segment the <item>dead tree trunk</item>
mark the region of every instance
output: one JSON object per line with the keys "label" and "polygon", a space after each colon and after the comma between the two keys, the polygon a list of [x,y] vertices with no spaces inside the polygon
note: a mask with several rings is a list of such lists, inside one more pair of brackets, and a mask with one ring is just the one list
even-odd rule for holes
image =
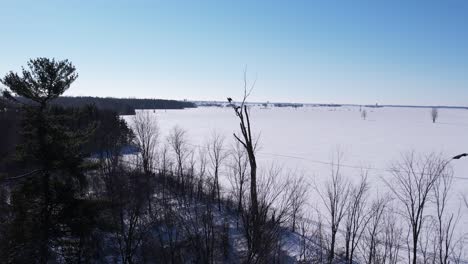
{"label": "dead tree trunk", "polygon": [[250,171],[250,210],[252,226],[252,250],[255,255],[261,242],[260,239],[260,235],[259,210],[257,192],[257,165],[255,153],[256,145],[257,142],[253,139],[248,106],[245,103],[252,90],[255,85],[255,81],[248,90],[246,71],[244,71],[244,94],[243,99],[239,106],[233,103],[231,98],[228,98],[228,102],[233,109],[240,122],[241,135],[240,137],[234,133],[236,140],[242,144],[246,151],[249,159]]}

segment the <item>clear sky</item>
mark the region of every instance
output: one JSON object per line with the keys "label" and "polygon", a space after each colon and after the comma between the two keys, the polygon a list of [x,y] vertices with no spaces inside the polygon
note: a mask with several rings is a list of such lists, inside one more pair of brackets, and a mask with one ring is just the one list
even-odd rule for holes
{"label": "clear sky", "polygon": [[468,0],[451,1],[312,1],[226,1],[219,0],[207,1],[118,1],[79,1],[75,0],[45,1],[0,0],[0,76],[10,70],[19,71],[29,58],[42,56],[60,59],[68,58],[77,66],[80,77],[66,94],[100,96],[161,98],[203,100],[223,100],[228,96],[237,97],[241,94],[243,68],[247,65],[251,79],[259,79],[250,100],[261,101],[380,104],[468,105]]}

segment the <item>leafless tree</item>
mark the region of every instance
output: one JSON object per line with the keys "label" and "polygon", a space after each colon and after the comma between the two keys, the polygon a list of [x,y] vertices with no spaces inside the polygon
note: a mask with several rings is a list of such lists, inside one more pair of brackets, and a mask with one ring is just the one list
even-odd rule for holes
{"label": "leafless tree", "polygon": [[140,191],[145,182],[141,180],[142,178],[139,171],[133,171],[129,172],[121,172],[118,176],[114,201],[113,210],[113,215],[114,225],[117,227],[115,231],[119,248],[122,263],[126,263],[131,264],[136,262],[136,254],[142,243],[143,239],[149,228],[149,219],[145,213],[144,207],[146,200],[146,195]]}
{"label": "leafless tree", "polygon": [[248,178],[247,174],[248,166],[249,161],[245,150],[241,144],[236,140],[230,153],[231,158],[230,161],[230,166],[229,180],[231,185],[231,189],[234,193],[233,196],[237,203],[237,210],[240,214],[243,210],[243,201],[245,197],[245,186],[248,182]]}
{"label": "leafless tree", "polygon": [[160,151],[159,160],[158,162],[160,165],[158,169],[159,174],[164,177],[166,176],[169,170],[171,161],[170,158],[169,150],[169,146],[166,144],[165,144],[161,147]]}
{"label": "leafless tree", "polygon": [[364,120],[366,120],[367,116],[367,110],[365,109],[364,108],[361,112],[361,118]]}
{"label": "leafless tree", "polygon": [[298,190],[297,186],[301,182],[292,178],[291,173],[283,173],[282,169],[272,166],[266,171],[262,171],[259,175],[258,182],[258,199],[259,209],[258,222],[260,226],[259,238],[260,244],[254,249],[252,217],[250,207],[250,198],[248,193],[243,194],[240,190],[240,186],[246,183],[248,179],[244,174],[247,169],[245,158],[242,147],[238,147],[239,152],[233,152],[233,171],[237,173],[231,176],[232,185],[236,188],[234,196],[240,196],[241,201],[237,206],[243,208],[239,211],[242,219],[242,229],[245,236],[247,246],[246,259],[245,261],[249,263],[275,263],[279,260],[281,255],[282,235],[283,226],[291,221],[293,205],[296,201],[296,212],[302,211],[302,207],[296,199],[294,191]]}
{"label": "leafless tree", "polygon": [[446,169],[448,162],[442,159],[439,155],[433,154],[417,159],[413,151],[403,156],[401,161],[397,163],[391,168],[393,177],[393,183],[386,182],[390,189],[401,204],[404,209],[402,213],[405,217],[409,226],[408,248],[410,249],[411,253],[409,257],[412,263],[417,264],[419,241],[422,229],[425,224],[427,217],[425,213],[431,198],[432,200],[434,186]]}
{"label": "leafless tree", "polygon": [[345,260],[350,264],[354,262],[355,251],[359,243],[363,233],[366,229],[369,219],[370,221],[367,205],[368,194],[369,186],[367,182],[367,171],[362,171],[362,177],[359,183],[355,185],[350,185],[350,190],[347,207],[347,215],[345,221]]}
{"label": "leafless tree", "polygon": [[135,136],[134,141],[138,148],[140,152],[143,168],[145,174],[149,174],[153,173],[153,171],[156,159],[156,153],[159,135],[159,129],[155,115],[151,115],[147,110],[142,112],[137,112],[132,118],[132,129]]}
{"label": "leafless tree", "polygon": [[435,222],[436,232],[435,241],[436,239],[435,252],[437,255],[439,263],[446,264],[450,262],[451,249],[454,247],[454,233],[458,218],[453,212],[447,212],[447,206],[453,178],[453,172],[449,169],[445,169],[435,181],[434,190],[434,198],[436,209]]}
{"label": "leafless tree", "polygon": [[381,240],[383,243],[384,248],[380,258],[378,254],[376,254],[376,261],[372,263],[381,263],[396,264],[400,262],[400,253],[401,245],[403,234],[403,229],[397,220],[397,216],[393,208],[386,207],[383,218],[384,231],[383,229],[384,236]]}
{"label": "leafless tree", "polygon": [[[365,228],[362,242],[363,262],[368,264],[377,263],[387,263],[385,258],[386,252],[384,239],[385,233],[385,215],[387,207],[388,198],[379,196],[372,201],[369,210],[369,217],[367,225]],[[383,245],[384,249],[381,249]]]}
{"label": "leafless tree", "polygon": [[418,243],[419,247],[419,262],[428,263],[435,263],[438,258],[437,254],[435,252],[437,251],[436,246],[437,248],[437,242],[434,236],[435,231],[436,232],[437,228],[434,221],[430,221],[431,219],[425,223],[425,225],[421,232]]}
{"label": "leafless tree", "polygon": [[431,114],[431,118],[433,122],[434,123],[435,123],[438,117],[438,108],[434,108],[436,107],[432,108],[430,114]]}
{"label": "leafless tree", "polygon": [[159,247],[162,251],[160,259],[165,263],[177,263],[181,262],[181,252],[180,248],[178,244],[181,239],[181,233],[183,233],[178,231],[182,229],[180,221],[179,223],[180,218],[178,214],[178,209],[173,203],[173,199],[162,199],[160,204],[162,208],[161,207],[160,213],[157,217],[156,225],[154,225],[154,231],[159,241]]}
{"label": "leafless tree", "polygon": [[162,197],[163,200],[166,199],[166,192],[168,188],[168,184],[167,179],[171,166],[172,162],[170,158],[169,149],[168,145],[164,144],[160,152],[159,158],[159,162],[160,166],[158,172],[159,170],[159,176],[161,184],[161,190],[160,190]]}
{"label": "leafless tree", "polygon": [[312,261],[317,253],[317,248],[312,241],[311,237],[315,238],[320,236],[314,236],[315,234],[313,232],[315,225],[310,221],[307,220],[311,217],[306,217],[299,220],[298,223],[300,239],[300,252],[298,260],[302,263],[308,263]]}
{"label": "leafless tree", "polygon": [[146,193],[149,213],[151,214],[152,206],[152,198],[154,190],[153,182],[154,168],[157,159],[156,154],[159,135],[159,130],[155,116],[150,115],[148,111],[141,112],[137,112],[132,119],[132,129],[135,136],[134,141],[139,150],[139,158],[141,161],[146,182],[143,191]]}
{"label": "leafless tree", "polygon": [[185,175],[186,177],[186,186],[190,199],[192,199],[197,187],[197,167],[196,169],[197,163],[197,159],[196,154],[194,149],[190,148],[188,151],[188,162]]}
{"label": "leafless tree", "polygon": [[[329,249],[331,240],[330,239],[330,229],[328,216],[323,216],[324,210],[320,208],[314,208],[313,218],[310,214],[308,219],[302,219],[302,221],[306,221],[312,223],[311,234],[308,240],[313,244],[311,245],[314,249],[309,260],[303,263],[317,263],[315,264],[324,263],[329,263],[329,255],[330,251]],[[339,256],[339,254],[335,254],[335,256]],[[344,259],[340,257],[340,261]],[[334,262],[337,260],[334,258]],[[324,212],[327,214],[329,212]]]}
{"label": "leafless tree", "polygon": [[257,164],[255,152],[257,144],[257,140],[252,136],[252,132],[250,119],[248,106],[246,104],[246,100],[255,86],[255,80],[249,87],[247,79],[247,71],[244,69],[244,96],[239,106],[233,103],[231,98],[228,98],[228,102],[233,109],[240,122],[241,135],[240,137],[234,133],[235,139],[242,144],[246,151],[249,159],[250,177],[249,181],[250,183],[250,204],[249,206],[251,218],[252,232],[252,246],[251,250],[255,253],[258,249],[261,243],[260,234],[259,209],[257,190]]}
{"label": "leafless tree", "polygon": [[177,179],[183,186],[185,184],[184,179],[184,167],[188,154],[187,148],[188,148],[186,136],[186,131],[178,126],[175,126],[172,130],[169,136],[168,140],[171,147],[174,153],[176,163]]}
{"label": "leafless tree", "polygon": [[348,181],[341,175],[340,164],[341,155],[339,152],[336,161],[332,161],[331,172],[331,178],[325,185],[323,189],[316,185],[316,189],[327,211],[330,228],[330,239],[328,247],[328,257],[327,262],[332,263],[335,257],[335,250],[337,234],[341,223],[346,214],[348,199],[350,191],[350,186]]}
{"label": "leafless tree", "polygon": [[307,185],[304,181],[304,177],[297,177],[295,172],[288,171],[276,166],[271,166],[266,175],[262,175],[261,183],[259,185],[261,191],[259,191],[259,201],[261,204],[263,214],[272,214],[278,223],[283,226],[288,223],[291,223],[293,216],[297,218],[305,205],[307,191],[306,189]]}
{"label": "leafless tree", "polygon": [[213,132],[211,138],[207,144],[208,154],[212,170],[213,183],[214,187],[214,191],[217,197],[218,205],[218,209],[221,210],[221,199],[219,179],[219,172],[223,163],[227,157],[227,153],[224,148],[224,137],[217,132]]}
{"label": "leafless tree", "polygon": [[[261,230],[259,240],[261,242],[258,246],[257,251],[253,251],[249,257],[249,261],[256,263],[267,263],[271,262],[275,263],[279,260],[281,245],[281,231],[283,226],[290,221],[292,204],[294,196],[292,192],[296,189],[292,186],[291,174],[283,173],[282,169],[272,165],[266,173],[262,173],[258,183],[259,214],[258,219]],[[250,211],[246,211],[243,215],[250,217]],[[244,226],[248,226],[249,221],[244,221]],[[249,237],[254,237],[250,233]],[[283,175],[283,177],[278,176]]]}
{"label": "leafless tree", "polygon": [[292,231],[296,233],[297,219],[300,218],[305,205],[308,194],[309,186],[304,178],[305,177],[292,177],[289,182],[289,192],[291,195],[290,200],[291,198],[291,221]]}
{"label": "leafless tree", "polygon": [[200,200],[202,197],[204,191],[205,181],[205,177],[207,168],[207,164],[206,149],[204,148],[199,148],[198,153],[199,162],[198,175],[197,192],[197,196]]}
{"label": "leafless tree", "polygon": [[464,239],[463,237],[459,239],[453,244],[453,245],[450,251],[450,260],[452,261],[451,263],[459,264],[462,263],[466,263],[466,261],[463,261],[463,252],[465,252],[464,249]]}
{"label": "leafless tree", "polygon": [[189,248],[192,252],[192,254],[195,258],[194,263],[215,263],[215,257],[217,249],[220,247],[220,236],[216,234],[221,230],[217,230],[215,216],[213,211],[213,207],[211,203],[198,203],[192,199],[184,199],[180,196],[180,200],[184,205],[180,207],[179,211],[181,219],[179,221],[181,224],[180,228],[183,230],[184,236],[189,244]]}

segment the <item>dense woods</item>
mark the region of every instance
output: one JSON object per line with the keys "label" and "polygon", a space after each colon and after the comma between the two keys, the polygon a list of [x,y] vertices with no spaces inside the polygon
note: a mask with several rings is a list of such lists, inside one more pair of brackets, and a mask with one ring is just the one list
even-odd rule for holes
{"label": "dense woods", "polygon": [[[135,115],[135,109],[176,109],[193,108],[197,106],[194,103],[185,101],[168,100],[158,99],[141,99],[133,98],[91,97],[88,96],[82,97],[61,96],[52,100],[51,101],[51,105],[77,108],[89,105],[93,105],[100,110],[110,110],[122,115]],[[23,97],[18,97],[17,100],[21,102],[27,103],[29,100]]]}

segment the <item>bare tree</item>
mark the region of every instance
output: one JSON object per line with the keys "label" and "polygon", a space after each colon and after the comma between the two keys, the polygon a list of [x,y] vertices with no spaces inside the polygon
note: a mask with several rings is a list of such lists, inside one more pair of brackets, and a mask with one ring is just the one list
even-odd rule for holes
{"label": "bare tree", "polygon": [[298,259],[302,263],[310,263],[313,259],[317,252],[316,243],[313,243],[311,237],[317,238],[320,236],[315,236],[314,231],[315,223],[309,220],[311,216],[309,217],[305,217],[299,220],[298,223],[300,239],[300,251]]}
{"label": "bare tree", "polygon": [[237,200],[237,211],[242,213],[243,209],[243,200],[245,196],[245,186],[248,180],[247,175],[248,164],[249,162],[246,151],[240,143],[237,140],[234,145],[230,154],[231,155],[231,159],[230,163],[231,173],[229,173],[229,179],[231,186],[232,191],[233,189],[235,199]]}
{"label": "bare tree", "polygon": [[189,194],[190,199],[192,199],[197,187],[197,179],[196,173],[197,175],[197,169],[196,167],[197,163],[197,159],[196,154],[194,149],[190,148],[188,151],[188,162],[185,175],[186,177],[186,187]]}
{"label": "bare tree", "polygon": [[438,117],[438,108],[434,108],[436,107],[432,108],[430,114],[431,112],[431,118],[433,122],[434,123],[435,123]]}
{"label": "bare tree", "polygon": [[449,263],[449,259],[454,243],[454,233],[458,218],[452,212],[448,213],[446,209],[453,178],[453,174],[451,170],[445,169],[435,182],[434,191],[434,198],[436,209],[435,221],[436,233],[435,240],[436,238],[435,252],[437,255],[439,263],[444,264]]}
{"label": "bare tree", "polygon": [[340,169],[340,163],[341,155],[339,152],[336,161],[332,161],[331,172],[331,178],[325,185],[323,190],[316,185],[316,189],[329,215],[330,235],[330,239],[328,247],[328,263],[332,263],[335,257],[336,238],[341,222],[346,214],[348,199],[350,191],[350,187],[349,183],[342,175]]}
{"label": "bare tree", "polygon": [[[290,173],[284,174],[282,169],[272,165],[266,173],[262,173],[258,183],[259,190],[258,194],[259,202],[259,221],[261,229],[259,241],[261,241],[257,250],[250,258],[251,262],[260,263],[277,263],[280,257],[282,227],[290,221],[292,205],[294,198],[294,191],[297,190],[297,181],[292,180]],[[244,225],[250,222],[244,220]],[[250,213],[245,215],[250,218]],[[282,178],[278,176],[283,175]]]}
{"label": "bare tree", "polygon": [[142,112],[137,112],[132,118],[132,129],[135,136],[134,141],[138,148],[140,152],[144,173],[148,174],[154,173],[153,171],[156,159],[156,153],[159,135],[159,129],[155,115],[151,115],[147,110]]}
{"label": "bare tree", "polygon": [[290,200],[291,198],[291,219],[292,231],[296,233],[297,219],[300,218],[307,199],[309,186],[303,177],[293,177],[289,183],[290,189],[289,191],[291,195]]}
{"label": "bare tree", "polygon": [[177,180],[183,185],[185,184],[184,173],[184,165],[187,158],[188,152],[187,150],[188,146],[187,147],[186,131],[178,126],[175,126],[172,130],[170,135],[168,139],[175,156],[176,164],[177,176]]}
{"label": "bare tree", "polygon": [[248,97],[255,86],[255,82],[248,88],[247,75],[247,71],[244,69],[244,96],[239,106],[233,103],[231,98],[228,98],[228,102],[233,109],[240,122],[240,127],[242,136],[240,137],[234,133],[236,140],[242,144],[248,154],[250,171],[250,205],[249,205],[251,217],[252,231],[252,249],[253,253],[257,252],[261,242],[260,238],[260,234],[259,209],[257,191],[257,165],[255,153],[257,142],[252,135],[248,106],[245,104]]}
{"label": "bare tree", "polygon": [[[393,209],[388,209],[387,206],[384,215],[384,219],[383,223],[384,227],[384,236],[382,240],[384,241],[384,247],[382,256],[380,257],[381,261],[377,261],[372,263],[383,263],[396,264],[400,262],[399,259],[401,245],[403,234],[403,229],[397,221],[396,215]],[[378,254],[376,254],[376,259],[378,258]]]}
{"label": "bare tree", "polygon": [[452,261],[451,263],[459,264],[462,263],[466,263],[462,258],[464,250],[464,241],[463,237],[462,237],[454,243],[450,251],[450,260]]}
{"label": "bare tree", "polygon": [[220,246],[220,237],[216,225],[215,217],[211,203],[198,203],[192,199],[185,199],[179,196],[180,203],[184,204],[179,208],[180,220],[179,218],[180,225],[179,227],[183,232],[184,237],[189,244],[189,250],[191,250],[194,257],[195,258],[193,262],[198,263],[216,263],[215,260],[216,251]]}
{"label": "bare tree", "polygon": [[143,209],[146,201],[146,195],[140,191],[145,182],[141,180],[141,176],[139,171],[126,172],[122,171],[118,176],[115,195],[113,209],[113,223],[116,227],[115,233],[117,240],[122,263],[126,263],[131,264],[136,262],[136,255],[142,243],[144,236],[148,232],[149,224],[148,217],[146,217]]}
{"label": "bare tree", "polygon": [[212,136],[210,140],[207,145],[208,153],[212,169],[212,174],[214,187],[214,191],[216,194],[218,202],[218,210],[221,210],[221,198],[219,180],[219,172],[222,165],[224,161],[227,157],[227,153],[224,149],[224,137],[217,132],[213,132]]}
{"label": "bare tree", "polygon": [[323,217],[321,214],[320,210],[317,210],[317,222],[315,230],[313,232],[312,237],[315,237],[317,241],[316,245],[317,245],[316,255],[313,259],[312,263],[324,263],[326,262],[328,257],[327,253],[325,249],[328,248],[328,241],[325,235],[325,229]]}
{"label": "bare tree", "polygon": [[392,192],[404,208],[402,213],[405,217],[408,223],[409,227],[408,247],[411,251],[410,260],[413,264],[417,263],[418,250],[421,231],[425,223],[426,217],[425,211],[428,207],[428,203],[432,197],[434,186],[438,180],[445,171],[448,162],[437,155],[431,154],[418,160],[415,156],[414,151],[403,156],[402,160],[392,167],[393,183],[386,182]]}
{"label": "bare tree", "polygon": [[161,188],[162,199],[165,200],[166,198],[166,191],[168,187],[167,185],[168,185],[167,179],[170,169],[172,161],[171,161],[169,153],[169,148],[167,144],[164,144],[160,152],[159,159],[159,165],[160,163],[159,172],[159,177],[162,185]]}
{"label": "bare tree", "polygon": [[381,236],[384,232],[384,220],[386,209],[388,199],[379,197],[377,197],[370,205],[368,222],[364,229],[364,237],[362,245],[363,257],[364,263],[370,264],[375,263],[386,263],[383,257],[379,256],[379,241],[383,240]]}
{"label": "bare tree", "polygon": [[349,264],[353,263],[355,251],[359,243],[363,233],[366,229],[369,219],[369,213],[366,208],[368,195],[369,186],[367,182],[367,172],[363,172],[361,180],[357,185],[351,185],[350,190],[348,206],[346,219],[345,224],[345,259]]}
{"label": "bare tree", "polygon": [[151,215],[152,207],[152,198],[154,190],[153,181],[154,167],[157,160],[156,153],[159,135],[159,130],[155,116],[150,115],[148,111],[144,111],[142,112],[137,112],[132,119],[132,129],[135,136],[134,141],[138,148],[140,153],[139,157],[142,165],[146,183],[144,187],[144,191],[146,194],[148,205],[148,210]]}
{"label": "bare tree", "polygon": [[[427,221],[424,226],[424,227],[421,231],[418,242],[419,257],[418,262],[421,263],[436,263],[437,255],[432,252],[436,252],[436,247],[437,243],[433,233],[437,229],[435,225],[435,221]],[[429,216],[427,220],[430,220]]]}
{"label": "bare tree", "polygon": [[169,147],[166,142],[161,148],[159,157],[159,161],[158,161],[160,165],[158,169],[160,175],[164,177],[167,175],[169,170],[171,161],[170,158],[169,151]]}
{"label": "bare tree", "polygon": [[203,148],[199,148],[199,154],[198,152],[199,162],[198,177],[197,192],[197,196],[198,198],[202,198],[203,192],[204,194],[205,178],[207,163],[206,150]]}
{"label": "bare tree", "polygon": [[361,112],[361,118],[364,120],[366,120],[367,116],[367,112],[366,109],[363,109]]}
{"label": "bare tree", "polygon": [[174,199],[163,199],[160,204],[162,208],[161,207],[160,213],[157,217],[157,224],[153,227],[159,241],[159,246],[161,249],[162,253],[160,258],[162,262],[167,263],[177,263],[182,262],[180,254],[181,252],[179,245],[178,245],[181,239],[181,233],[183,233],[178,231],[183,229],[180,224],[177,209],[172,203]]}

